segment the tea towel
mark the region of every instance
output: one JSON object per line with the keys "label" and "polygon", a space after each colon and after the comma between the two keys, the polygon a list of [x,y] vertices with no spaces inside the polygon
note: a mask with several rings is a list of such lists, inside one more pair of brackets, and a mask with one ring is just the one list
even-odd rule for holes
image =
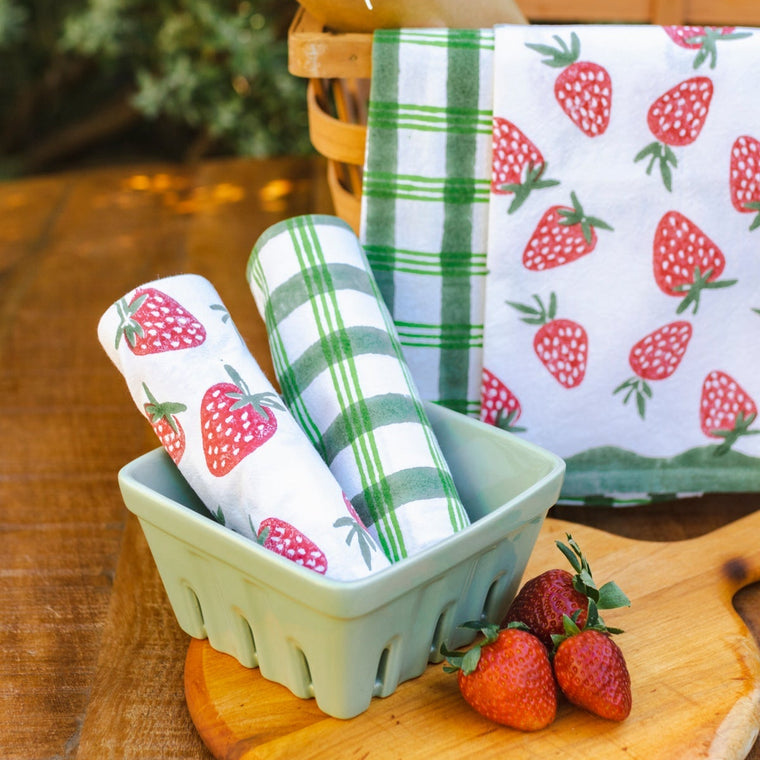
{"label": "tea towel", "polygon": [[760,430],[756,405],[760,400],[760,359],[756,339],[760,326],[760,109],[753,73],[760,58],[760,35],[757,30],[634,26],[504,26],[495,29],[493,187],[490,208],[482,417],[488,421],[518,428],[520,434],[566,458],[567,467],[562,502],[632,503],[690,493],[760,489]]}
{"label": "tea towel", "polygon": [[479,382],[482,364],[484,289],[486,261],[491,125],[493,30],[406,29],[376,31],[373,38],[372,77],[368,109],[367,144],[363,181],[360,237],[382,294],[394,321],[405,355],[422,397],[476,417],[479,407]]}
{"label": "tea towel", "polygon": [[254,299],[266,324],[274,367],[287,404],[343,488],[365,525],[375,531],[386,555],[394,562],[428,547],[464,528],[468,521],[449,470],[426,415],[388,314],[355,233],[341,220],[332,216],[308,215],[283,221],[268,229],[255,244],[248,263],[248,279]]}
{"label": "tea towel", "polygon": [[143,284],[114,303],[99,320],[98,335],[102,346],[120,372],[139,411],[147,417],[161,443],[192,488],[219,522],[306,568],[340,581],[361,578],[390,564],[345,497],[343,491],[288,411],[248,350],[211,282],[197,275],[183,274]]}

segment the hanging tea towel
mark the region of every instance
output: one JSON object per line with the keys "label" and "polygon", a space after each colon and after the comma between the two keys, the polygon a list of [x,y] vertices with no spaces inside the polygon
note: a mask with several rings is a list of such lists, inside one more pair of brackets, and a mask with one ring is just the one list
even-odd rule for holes
{"label": "hanging tea towel", "polygon": [[259,238],[249,259],[247,274],[253,297],[266,324],[274,366],[286,402],[342,486],[365,525],[375,530],[380,543],[391,562],[413,554],[464,528],[468,520],[406,364],[392,324],[358,240],[349,226],[335,216],[302,216],[274,225]]}
{"label": "hanging tea towel", "polygon": [[493,30],[430,29],[377,30],[373,38],[372,77],[368,109],[367,148],[363,179],[360,237],[382,294],[395,323],[405,355],[422,397],[467,414],[478,415],[482,357],[490,162]]}
{"label": "hanging tea towel", "polygon": [[389,563],[344,496],[343,491],[288,411],[248,350],[211,283],[200,276],[185,274],[149,282],[125,295],[104,313],[98,325],[98,336],[105,351],[123,375],[136,406],[150,422],[163,446],[206,507],[221,523],[306,568],[338,580],[354,580],[386,567]]}
{"label": "hanging tea towel", "polygon": [[484,363],[483,419],[522,429],[518,433],[567,459],[562,502],[634,503],[692,492],[760,490],[760,422],[756,417],[760,394],[760,354],[756,351],[760,317],[760,105],[753,73],[760,58],[760,33],[756,30],[613,26],[505,26],[495,28],[493,190],[491,198]]}

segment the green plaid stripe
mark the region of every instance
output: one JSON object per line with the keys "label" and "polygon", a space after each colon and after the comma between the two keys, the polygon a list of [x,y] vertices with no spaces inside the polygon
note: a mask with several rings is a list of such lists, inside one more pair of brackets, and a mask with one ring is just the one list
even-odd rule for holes
{"label": "green plaid stripe", "polygon": [[[427,376],[423,396],[468,414],[479,413],[479,380],[483,340],[482,305],[486,268],[487,205],[489,201],[490,167],[477,164],[491,138],[492,110],[482,106],[489,103],[490,87],[480,93],[481,57],[494,48],[493,30],[381,30],[375,33],[373,47],[373,75],[368,118],[368,148],[363,187],[362,241],[383,298],[393,317],[403,347],[415,377]],[[440,245],[427,251],[406,243],[411,238],[402,227],[416,215],[412,208],[420,203],[420,225],[427,219],[442,219],[443,229],[431,230],[430,240],[440,240]],[[415,102],[415,95],[429,90],[420,80],[428,77],[441,79],[437,102]],[[425,313],[425,305],[405,303],[405,294],[418,293],[423,301],[439,305]],[[404,166],[399,165],[401,140],[421,146],[414,154],[404,153]],[[440,206],[442,213],[427,217],[422,208],[429,203]],[[445,61],[445,70],[426,67],[431,57]],[[432,46],[445,53],[445,57],[424,49]],[[436,288],[437,298],[430,298],[431,288]],[[431,370],[437,377],[427,383]]]}
{"label": "green plaid stripe", "polygon": [[[248,276],[265,297],[264,315],[275,367],[286,402],[328,464],[348,448],[358,470],[362,492],[351,501],[367,525],[375,525],[381,545],[388,558],[395,561],[407,555],[403,526],[397,516],[399,508],[416,501],[436,498],[445,500],[452,531],[458,531],[467,524],[467,518],[421,402],[413,391],[413,383],[387,313],[381,306],[385,329],[346,323],[338,303],[339,291],[350,290],[372,296],[376,303],[382,304],[378,290],[367,269],[328,261],[329,252],[323,251],[314,217],[298,217],[283,224],[298,260],[299,274],[278,285],[267,283],[258,253],[265,240],[258,243],[249,261]],[[400,470],[390,472],[383,462],[376,432],[385,426],[404,422],[419,424],[427,443],[427,464],[412,464]],[[363,395],[361,385],[361,365],[364,355],[384,355],[396,359],[402,369],[409,394],[389,393],[369,398]],[[302,391],[327,372],[334,391],[339,412],[327,429],[318,430],[303,399]],[[304,305],[312,311],[315,334],[313,343],[299,356],[289,356],[279,327],[280,320]]]}

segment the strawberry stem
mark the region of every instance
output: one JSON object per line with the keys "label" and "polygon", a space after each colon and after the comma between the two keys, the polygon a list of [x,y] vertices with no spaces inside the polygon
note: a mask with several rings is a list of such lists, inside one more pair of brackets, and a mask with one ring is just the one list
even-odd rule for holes
{"label": "strawberry stem", "polygon": [[464,652],[450,650],[442,643],[440,650],[441,654],[447,659],[449,664],[443,666],[444,672],[451,673],[461,670],[466,675],[472,673],[476,668],[480,659],[481,648],[496,641],[500,632],[499,624],[486,624],[480,621],[469,621],[458,627],[479,631],[483,634],[484,640]]}

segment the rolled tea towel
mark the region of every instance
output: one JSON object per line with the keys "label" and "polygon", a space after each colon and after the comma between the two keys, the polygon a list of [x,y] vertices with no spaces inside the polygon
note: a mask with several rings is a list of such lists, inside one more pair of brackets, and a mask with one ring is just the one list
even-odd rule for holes
{"label": "rolled tea towel", "polygon": [[246,273],[257,305],[266,324],[275,370],[287,404],[333,472],[365,525],[375,532],[389,560],[396,562],[466,527],[468,519],[406,363],[390,316],[380,295],[359,241],[349,226],[335,216],[307,215],[278,223],[264,233],[253,248]]}
{"label": "rolled tea towel", "polygon": [[363,577],[390,564],[345,497],[341,487],[292,416],[248,350],[212,284],[201,276],[185,274],[149,282],[124,295],[103,314],[98,326],[99,341],[123,376],[137,408],[148,418],[162,444],[194,491],[220,523],[307,568],[340,581]]}

